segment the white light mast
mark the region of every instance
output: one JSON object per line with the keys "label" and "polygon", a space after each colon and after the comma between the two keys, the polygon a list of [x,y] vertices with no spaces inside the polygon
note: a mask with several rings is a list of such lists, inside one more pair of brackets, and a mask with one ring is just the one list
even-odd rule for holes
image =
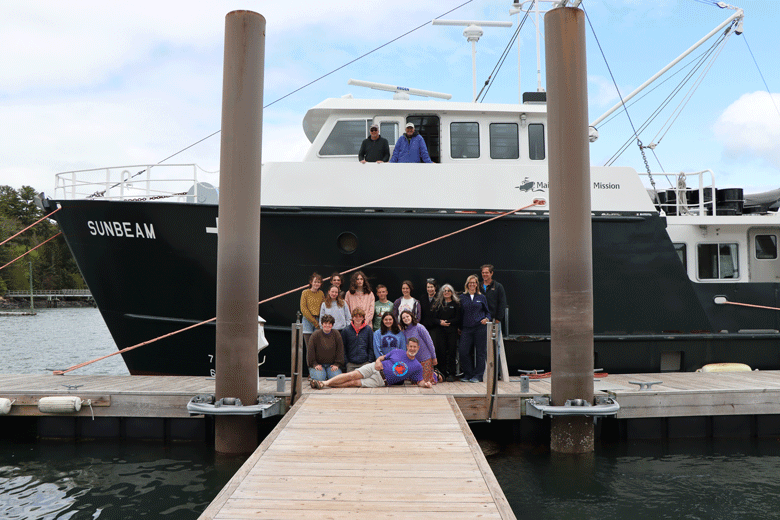
{"label": "white light mast", "polygon": [[467,27],[462,34],[472,44],[472,69],[473,91],[473,101],[476,102],[477,94],[476,67],[476,43],[483,34],[482,27],[511,27],[513,22],[487,21],[448,20],[434,19],[431,24],[436,25],[463,26]]}

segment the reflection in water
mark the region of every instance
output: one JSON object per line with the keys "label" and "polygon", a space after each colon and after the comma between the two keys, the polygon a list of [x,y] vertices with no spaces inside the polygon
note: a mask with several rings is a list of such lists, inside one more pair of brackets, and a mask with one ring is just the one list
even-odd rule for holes
{"label": "reflection in water", "polygon": [[569,457],[550,453],[546,447],[538,444],[506,443],[500,452],[487,458],[517,517],[531,514],[537,519],[724,519],[758,519],[777,518],[780,510],[780,444],[777,439],[732,439],[726,440],[698,439],[694,440],[645,441],[598,445],[594,455]]}
{"label": "reflection in water", "polygon": [[199,443],[192,443],[176,446],[140,443],[36,443],[11,446],[4,441],[0,443],[0,519],[94,519],[157,518],[196,519],[244,461],[245,457],[216,456],[212,448]]}

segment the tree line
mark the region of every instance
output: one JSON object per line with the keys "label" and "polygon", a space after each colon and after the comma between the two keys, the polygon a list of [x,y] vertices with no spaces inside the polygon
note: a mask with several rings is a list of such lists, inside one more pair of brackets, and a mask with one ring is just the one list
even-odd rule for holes
{"label": "tree line", "polygon": [[[8,291],[29,290],[30,285],[29,276],[31,263],[34,290],[82,289],[86,286],[62,234],[16,262],[0,270],[0,297]],[[34,196],[38,193],[33,187],[24,186],[18,190],[4,184],[0,188],[0,243],[44,216],[45,212],[35,205]],[[0,266],[3,266],[59,232],[59,228],[54,221],[46,219],[0,247]]]}

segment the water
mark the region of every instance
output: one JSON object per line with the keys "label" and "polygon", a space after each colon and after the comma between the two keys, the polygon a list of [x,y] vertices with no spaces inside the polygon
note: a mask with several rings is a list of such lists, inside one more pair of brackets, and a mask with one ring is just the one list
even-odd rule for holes
{"label": "water", "polygon": [[[475,426],[475,433],[518,519],[530,515],[537,519],[729,519],[742,520],[780,518],[780,441],[776,439],[691,440],[647,442],[600,443],[594,455],[579,457],[558,457],[542,444],[531,444],[512,438],[512,428],[503,423]],[[15,442],[0,439],[0,519],[93,519],[166,518],[187,520],[196,519],[243,462],[244,457],[221,457],[203,443],[174,444],[114,442]],[[4,362],[1,373],[45,373],[114,352],[116,348],[96,308],[42,310],[34,317],[0,316],[0,349]],[[84,374],[128,374],[119,355],[78,370]]]}
{"label": "water", "polygon": [[671,519],[761,519],[780,518],[780,444],[777,439],[751,439],[729,440],[698,439],[692,440],[626,442],[618,444],[601,444],[594,455],[575,457],[556,456],[543,446],[517,443],[503,446],[487,458],[517,517],[529,514],[538,519]]}
{"label": "water", "polygon": [[[36,316],[14,316],[0,315],[0,351],[4,361],[0,366],[0,373],[33,374],[50,373],[54,370],[65,368],[106,355],[114,353],[117,349],[98,309],[91,308],[69,308],[36,310]],[[119,354],[102,361],[79,369],[77,374],[110,375],[130,375]]]}

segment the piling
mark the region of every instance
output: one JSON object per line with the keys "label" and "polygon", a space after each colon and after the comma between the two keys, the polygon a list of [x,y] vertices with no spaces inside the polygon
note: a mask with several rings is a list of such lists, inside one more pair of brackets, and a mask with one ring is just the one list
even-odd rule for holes
{"label": "piling", "polygon": [[[549,157],[551,297],[551,399],[553,405],[564,405],[569,399],[582,399],[593,403],[593,307],[591,201],[587,105],[587,80],[585,50],[585,16],[581,9],[561,7],[551,10],[544,16],[545,35],[548,112],[548,143]],[[594,450],[594,434],[592,417],[553,417],[551,425],[551,450],[565,453],[586,453]]]}
{"label": "piling", "polygon": [[[238,398],[245,405],[256,405],[258,386],[258,362],[257,353],[258,331],[260,213],[263,74],[266,20],[260,14],[249,11],[234,11],[226,14],[223,83],[217,285],[216,364],[215,398]],[[251,453],[258,445],[256,419],[252,416],[217,416],[215,420],[215,450],[224,453]]]}

